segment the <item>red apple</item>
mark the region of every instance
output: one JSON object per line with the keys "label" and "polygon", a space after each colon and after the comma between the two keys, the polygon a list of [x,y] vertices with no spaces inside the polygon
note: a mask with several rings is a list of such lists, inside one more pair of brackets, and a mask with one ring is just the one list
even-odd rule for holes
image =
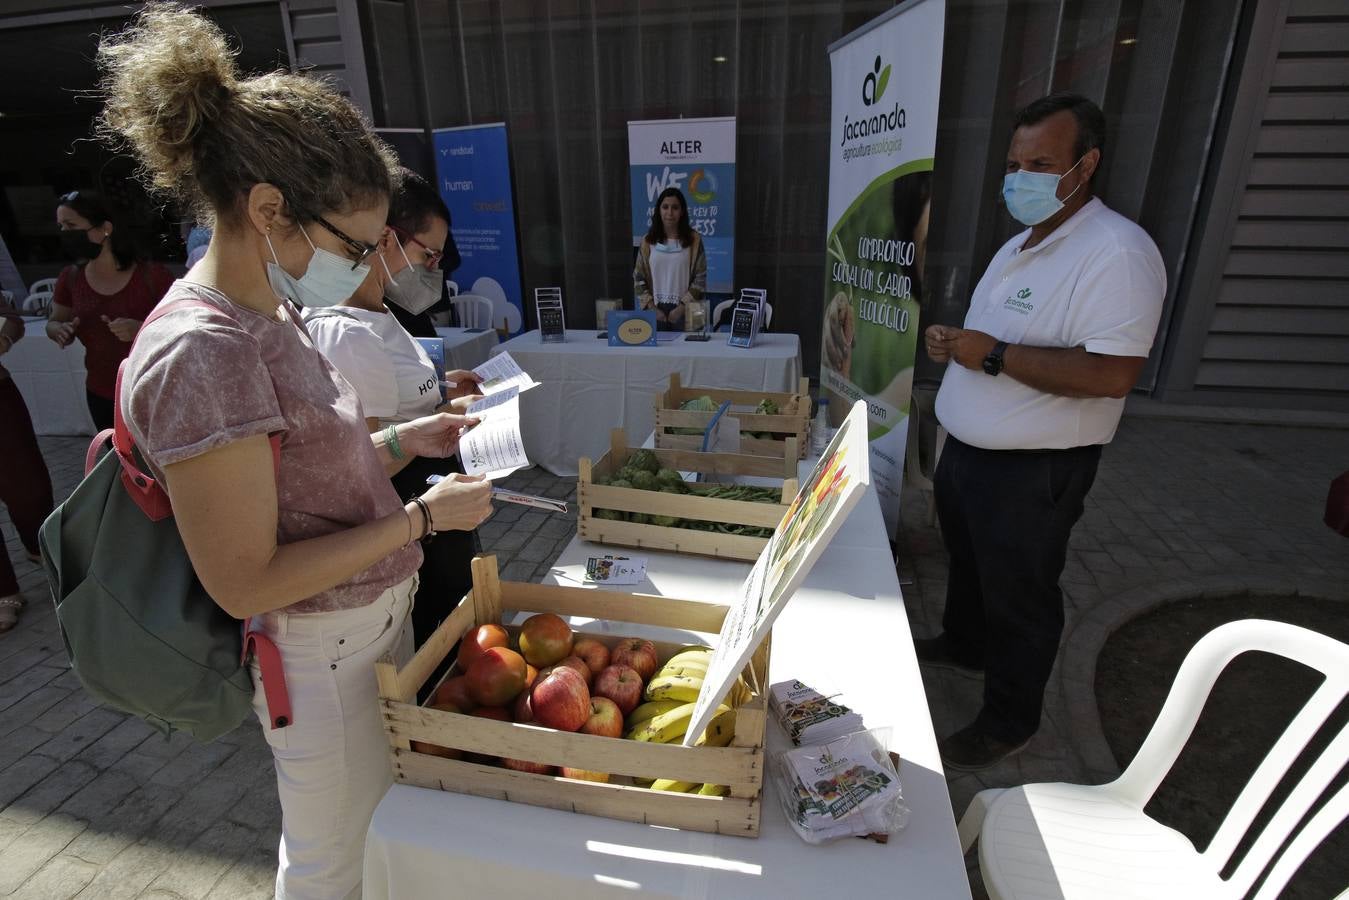
{"label": "red apple", "polygon": [[572,651],[573,655],[582,659],[590,670],[592,677],[598,674],[610,664],[610,652],[607,646],[594,638],[583,637],[575,641]]}
{"label": "red apple", "polygon": [[[462,756],[459,750],[440,746],[420,741],[412,740],[410,744],[411,749],[415,752],[438,756],[451,759],[458,759]],[[445,702],[438,703],[434,701],[428,704],[428,708],[457,713],[462,711],[453,704]]]}
{"label": "red apple", "polygon": [[589,688],[592,682],[593,676],[589,668],[583,660],[575,656],[570,656],[550,666],[546,667],[539,672],[544,675],[555,669],[561,667],[565,667],[572,668],[580,674]]}
{"label": "red apple", "polygon": [[557,772],[554,766],[546,764],[523,760],[507,758],[503,758],[500,764],[509,769],[525,772],[544,775],[553,775]]}
{"label": "red apple", "polygon": [[641,702],[644,684],[642,676],[632,667],[621,664],[611,664],[596,677],[593,691],[595,695],[608,698],[616,704],[624,716],[633,711]]}
{"label": "red apple", "polygon": [[624,716],[615,702],[608,697],[600,696],[592,696],[590,702],[590,716],[580,729],[582,733],[616,738],[621,736],[624,728]]}
{"label": "red apple", "polygon": [[561,767],[560,774],[564,777],[576,779],[607,783],[610,778],[609,774],[598,772],[567,767]]}
{"label": "red apple", "polygon": [[658,665],[658,656],[655,646],[651,641],[635,638],[620,640],[611,654],[611,665],[626,665],[636,670],[644,682],[650,679],[656,672]]}
{"label": "red apple", "polygon": [[521,626],[519,642],[521,652],[528,663],[541,667],[554,664],[571,654],[573,645],[573,633],[571,627],[560,617],[551,613],[542,613],[530,617]]}
{"label": "red apple", "polygon": [[510,637],[505,628],[498,624],[485,624],[476,627],[465,634],[461,642],[457,662],[460,673],[466,673],[473,663],[488,649],[494,647],[509,647]]}
{"label": "red apple", "polygon": [[531,691],[527,689],[522,691],[517,697],[512,708],[512,718],[514,722],[525,724],[534,723],[531,698]]}
{"label": "red apple", "polygon": [[590,717],[590,694],[583,679],[575,670],[568,667],[559,666],[545,677],[541,676],[531,694],[531,705],[535,724],[570,732],[577,731]]}
{"label": "red apple", "polygon": [[454,704],[460,711],[469,712],[477,705],[469,692],[466,677],[461,675],[449,679],[442,683],[432,695],[429,705],[444,703]]}
{"label": "red apple", "polygon": [[469,669],[466,675],[468,689],[472,698],[479,706],[504,706],[512,702],[524,687],[527,674],[526,661],[517,653],[504,647],[492,647],[485,650]]}

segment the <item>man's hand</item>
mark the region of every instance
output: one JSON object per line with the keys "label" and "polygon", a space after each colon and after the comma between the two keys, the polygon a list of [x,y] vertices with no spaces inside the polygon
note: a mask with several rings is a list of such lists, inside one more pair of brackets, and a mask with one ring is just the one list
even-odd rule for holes
{"label": "man's hand", "polygon": [[944,362],[951,360],[966,368],[977,371],[982,371],[982,362],[997,343],[997,339],[990,335],[980,331],[940,325],[930,325],[925,333],[925,344],[929,357],[936,362]]}
{"label": "man's hand", "polygon": [[132,342],[142,323],[138,320],[122,317],[115,319],[110,319],[106,316],[101,316],[102,320],[114,335],[124,342]]}
{"label": "man's hand", "polygon": [[446,400],[451,400],[464,397],[481,395],[480,385],[482,380],[480,376],[470,371],[460,369],[447,372],[444,380],[448,383],[453,383],[453,386],[447,388]]}

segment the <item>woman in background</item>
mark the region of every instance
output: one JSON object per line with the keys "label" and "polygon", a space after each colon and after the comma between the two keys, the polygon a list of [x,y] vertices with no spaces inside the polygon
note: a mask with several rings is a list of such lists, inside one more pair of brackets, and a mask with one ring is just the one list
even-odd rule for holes
{"label": "woman in background", "polygon": [[[38,530],[53,506],[52,486],[24,399],[3,365],[3,357],[24,334],[25,327],[20,315],[0,298],[0,462],[0,501],[7,509],[28,558],[36,563],[39,559]],[[13,567],[0,535],[0,634],[7,632],[17,624],[25,599],[19,588]]]}
{"label": "woman in background", "polygon": [[97,430],[112,428],[114,388],[118,366],[130,351],[131,343],[143,321],[173,283],[173,276],[161,264],[139,260],[130,231],[116,227],[102,198],[92,191],[75,191],[58,198],[57,219],[63,252],[77,262],[59,275],[46,328],[47,335],[63,348],[77,338],[85,346],[86,400]]}
{"label": "woman in background", "polygon": [[651,226],[640,246],[634,271],[634,286],[640,309],[654,309],[661,329],[682,329],[688,305],[702,301],[706,286],[707,268],[706,256],[701,236],[692,230],[685,199],[681,191],[672,187],[664,190],[659,196],[653,212]]}

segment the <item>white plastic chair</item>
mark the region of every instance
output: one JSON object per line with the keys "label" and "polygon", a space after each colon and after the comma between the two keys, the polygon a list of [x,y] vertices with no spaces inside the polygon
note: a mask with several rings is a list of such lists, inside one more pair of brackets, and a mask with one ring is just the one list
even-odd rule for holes
{"label": "white plastic chair", "polygon": [[448,293],[451,298],[459,295],[460,289],[456,281],[447,278],[446,282],[448,289]]}
{"label": "white plastic chair", "polygon": [[[1275,899],[1308,855],[1349,813],[1349,786],[1342,787],[1299,831],[1298,824],[1349,759],[1349,726],[1343,727],[1283,800],[1228,878],[1221,875],[1277,784],[1349,691],[1349,646],[1298,626],[1262,620],[1246,620],[1222,625],[1201,639],[1186,657],[1156,722],[1128,768],[1112,783],[1097,786],[1045,783],[982,791],[973,799],[958,828],[964,852],[978,839],[980,867],[989,896],[995,900],[1014,898],[1128,898],[1207,900],[1245,897],[1266,867],[1271,867],[1254,900]],[[1327,677],[1279,738],[1241,792],[1207,848],[1201,854],[1184,835],[1149,818],[1142,810],[1179,755],[1219,674],[1233,658],[1250,649],[1279,654],[1321,671]]]}
{"label": "white plastic chair", "polygon": [[32,283],[29,287],[29,295],[46,292],[49,293],[53,292],[58,280],[57,278],[43,278]]}
{"label": "white plastic chair", "polygon": [[55,294],[50,290],[31,292],[23,302],[21,312],[33,316],[48,316]]}
{"label": "white plastic chair", "polygon": [[460,325],[465,328],[489,328],[493,327],[492,317],[494,308],[491,299],[482,296],[467,294],[458,294],[451,297],[451,303],[457,314]]}

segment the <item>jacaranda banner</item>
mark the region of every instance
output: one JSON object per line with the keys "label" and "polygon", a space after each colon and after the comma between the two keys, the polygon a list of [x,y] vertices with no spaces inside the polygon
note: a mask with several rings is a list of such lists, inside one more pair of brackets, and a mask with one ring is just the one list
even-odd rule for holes
{"label": "jacaranda banner", "polygon": [[944,0],[910,0],[830,46],[832,92],[827,247],[820,391],[829,399],[830,419],[837,426],[858,398],[867,400],[872,474],[890,535],[896,533],[922,293],[937,123],[945,6]]}
{"label": "jacaranda banner", "polygon": [[636,247],[649,230],[656,201],[663,189],[677,187],[686,197],[692,229],[702,235],[707,259],[707,292],[731,294],[734,274],[735,176],[735,117],[711,118],[638,121],[628,123],[633,240]]}
{"label": "jacaranda banner", "polygon": [[504,319],[511,334],[520,333],[525,323],[512,186],[505,123],[496,123],[434,130],[433,145],[439,191],[451,213],[453,238],[463,261],[452,277],[463,293],[487,297],[494,305],[493,321],[498,328]]}

